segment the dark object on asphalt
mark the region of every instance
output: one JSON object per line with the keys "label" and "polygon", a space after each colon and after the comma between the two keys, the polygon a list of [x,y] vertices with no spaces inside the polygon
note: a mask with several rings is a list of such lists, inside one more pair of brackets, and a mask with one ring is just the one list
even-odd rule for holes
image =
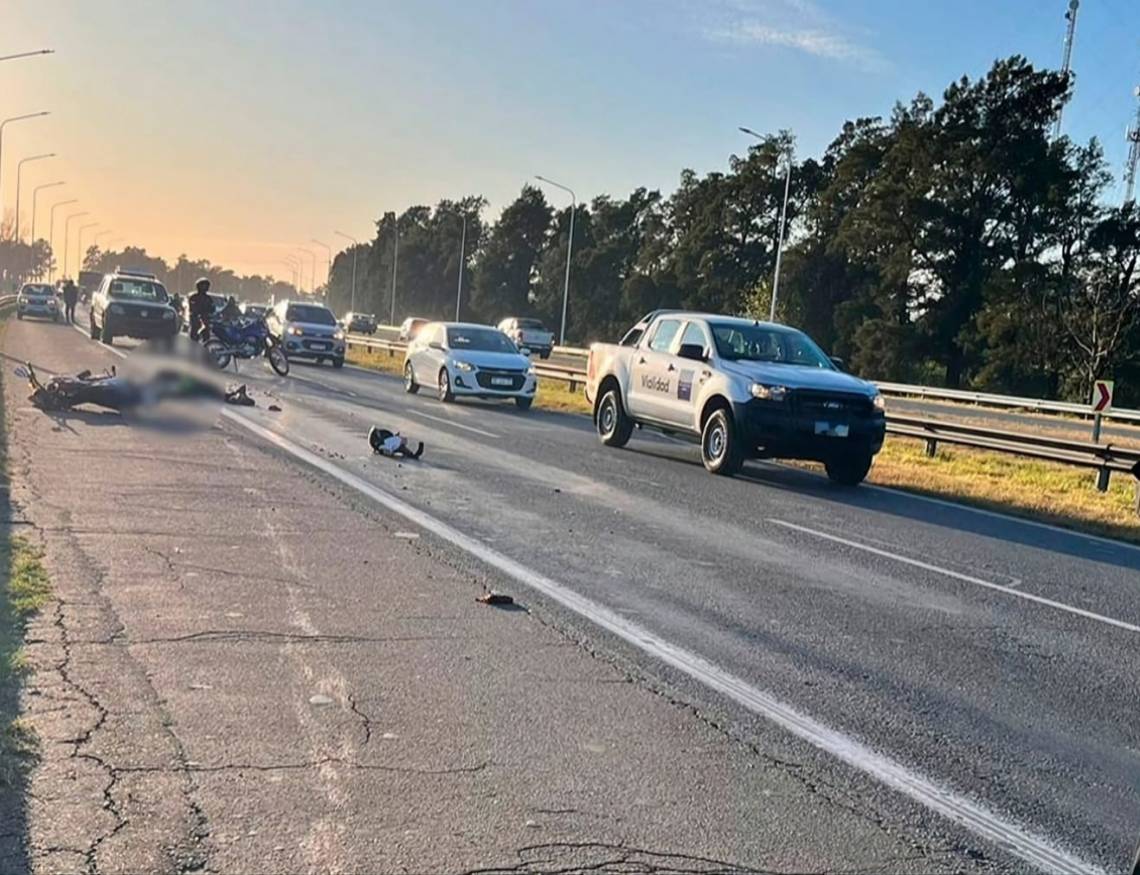
{"label": "dark object on asphalt", "polygon": [[270,404],[267,409],[271,412],[281,412],[281,407],[275,404]]}
{"label": "dark object on asphalt", "polygon": [[46,383],[41,383],[32,364],[29,362],[15,371],[16,375],[27,378],[32,392],[28,399],[35,407],[47,412],[65,410],[85,403],[121,412],[125,410],[169,399],[219,399],[221,394],[217,387],[173,370],[162,370],[143,382],[119,376],[114,368],[102,375],[92,375],[88,369],[73,376],[56,375]]}
{"label": "dark object on asphalt", "polygon": [[478,602],[490,605],[514,605],[513,597],[505,594],[489,591],[476,599]]}
{"label": "dark object on asphalt", "polygon": [[423,442],[419,442],[417,447],[414,451],[410,449],[406,438],[398,433],[374,426],[370,430],[368,434],[369,443],[374,453],[392,457],[419,459],[423,453],[424,447]]}
{"label": "dark object on asphalt", "polygon": [[246,384],[242,384],[235,389],[230,389],[226,391],[224,398],[226,403],[241,406],[255,406],[256,402],[248,394]]}
{"label": "dark object on asphalt", "polygon": [[57,376],[50,378],[46,385],[40,382],[30,361],[23,369],[17,369],[17,375],[26,376],[32,392],[28,400],[36,407],[44,411],[56,411],[68,409],[80,404],[92,404],[118,411],[141,404],[144,396],[139,387],[131,381],[117,376],[114,369],[101,376],[94,376],[86,369],[73,377]]}

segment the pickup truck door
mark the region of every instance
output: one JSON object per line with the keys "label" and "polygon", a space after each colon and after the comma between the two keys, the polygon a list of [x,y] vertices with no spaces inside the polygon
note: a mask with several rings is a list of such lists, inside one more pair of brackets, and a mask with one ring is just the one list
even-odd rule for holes
{"label": "pickup truck door", "polygon": [[681,320],[676,318],[662,318],[650,327],[649,335],[630,354],[630,381],[627,391],[627,403],[630,412],[634,417],[662,423],[669,423],[670,395],[677,391],[677,376],[674,358],[670,351],[680,332]]}
{"label": "pickup truck door", "polygon": [[[676,339],[669,355],[666,372],[671,381],[668,397],[663,400],[662,411],[662,420],[690,431],[696,427],[696,410],[701,384],[711,376],[711,370],[707,360],[711,353],[711,342],[702,323],[688,320]],[[683,345],[701,348],[706,361],[683,357],[679,353]]]}

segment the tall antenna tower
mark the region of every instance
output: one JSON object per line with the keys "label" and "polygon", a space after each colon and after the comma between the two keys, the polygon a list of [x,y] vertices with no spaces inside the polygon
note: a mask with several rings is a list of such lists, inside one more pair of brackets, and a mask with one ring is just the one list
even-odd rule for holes
{"label": "tall antenna tower", "polygon": [[1140,86],[1136,86],[1133,93],[1139,99],[1134,123],[1126,132],[1126,138],[1130,144],[1129,153],[1127,158],[1124,177],[1125,187],[1125,195],[1124,199],[1126,203],[1134,199],[1134,188],[1138,166],[1140,162]]}
{"label": "tall antenna tower", "polygon": [[[1079,4],[1079,0],[1070,0],[1065,17],[1068,23],[1064,43],[1061,73],[1067,77],[1070,72],[1072,51]],[[1063,102],[1058,107],[1053,127],[1052,138],[1056,139],[1061,135],[1062,116],[1064,106]]]}

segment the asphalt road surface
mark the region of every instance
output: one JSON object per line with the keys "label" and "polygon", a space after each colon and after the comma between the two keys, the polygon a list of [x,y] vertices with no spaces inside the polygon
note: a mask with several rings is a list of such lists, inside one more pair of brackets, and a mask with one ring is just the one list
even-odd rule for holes
{"label": "asphalt road surface", "polygon": [[[603,449],[586,418],[477,402],[444,405],[429,394],[406,395],[397,379],[349,367],[341,371],[295,363],[289,378],[276,378],[263,363],[242,363],[241,378],[259,398],[277,400],[281,414],[237,413],[294,458],[427,527],[445,542],[443,549],[488,563],[554,623],[635,667],[650,686],[661,685],[756,750],[833,789],[886,828],[920,836],[954,836],[992,862],[1051,869],[1122,870],[1140,833],[1140,723],[1140,549],[878,488],[841,489],[808,472],[754,462],[732,481],[706,474],[693,447],[638,434],[624,451]],[[373,423],[427,442],[420,464],[376,465],[362,436]],[[109,358],[99,345],[76,337],[78,366]]]}

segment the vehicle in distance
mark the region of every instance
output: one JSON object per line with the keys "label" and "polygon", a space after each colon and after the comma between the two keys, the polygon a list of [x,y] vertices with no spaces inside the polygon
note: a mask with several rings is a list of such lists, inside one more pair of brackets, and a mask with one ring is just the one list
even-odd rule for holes
{"label": "vehicle in distance", "polygon": [[338,323],[334,314],[327,306],[315,303],[305,303],[286,300],[276,303],[265,319],[270,331],[281,343],[290,359],[310,359],[316,362],[329,361],[337,368],[343,367],[345,356],[345,333]]}
{"label": "vehicle in distance", "polygon": [[247,316],[253,318],[260,318],[264,319],[268,314],[272,305],[264,303],[260,304],[244,302],[240,306],[242,313]]}
{"label": "vehicle in distance", "polygon": [[873,384],[842,371],[805,333],[783,325],[708,314],[662,311],[652,313],[631,329],[620,344],[593,344],[587,364],[586,397],[593,405],[594,423],[604,445],[623,446],[637,425],[698,439],[703,463],[712,474],[733,475],[747,458],[788,458],[823,462],[830,480],[850,486],[862,482],[883,442],[885,431],[884,401]]}
{"label": "vehicle in distance", "polygon": [[17,296],[17,318],[22,320],[26,316],[35,316],[51,319],[58,322],[61,318],[59,301],[50,285],[46,284],[27,283],[22,286]]}
{"label": "vehicle in distance", "polygon": [[551,354],[554,342],[554,336],[552,332],[548,331],[540,320],[532,318],[510,317],[499,322],[498,328],[515,342],[520,348],[524,348],[540,355],[543,360],[547,359]]}
{"label": "vehicle in distance", "polygon": [[375,315],[370,314],[350,312],[346,314],[343,320],[344,327],[347,332],[367,334],[371,335],[375,333],[378,326]]}
{"label": "vehicle in distance", "polygon": [[508,337],[492,326],[450,322],[426,324],[409,344],[404,361],[404,384],[406,392],[415,393],[422,386],[434,386],[441,401],[450,402],[457,397],[468,396],[484,398],[513,398],[520,410],[530,409],[535,394],[536,380],[533,365]]}
{"label": "vehicle in distance", "polygon": [[419,317],[408,317],[402,323],[399,330],[398,339],[402,341],[409,342],[415,338],[418,333],[425,325],[429,324],[430,320]]}
{"label": "vehicle in distance", "polygon": [[103,275],[101,284],[92,297],[89,312],[90,337],[111,344],[115,336],[126,336],[143,340],[172,339],[178,331],[178,320],[165,288],[153,274],[119,271]]}

